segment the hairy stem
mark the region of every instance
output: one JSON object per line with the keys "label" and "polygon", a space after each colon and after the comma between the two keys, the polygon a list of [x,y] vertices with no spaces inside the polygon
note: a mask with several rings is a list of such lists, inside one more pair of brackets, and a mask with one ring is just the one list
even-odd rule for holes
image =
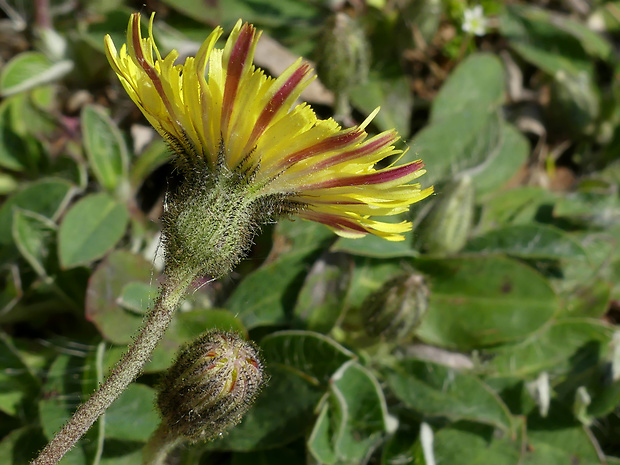
{"label": "hairy stem", "polygon": [[119,396],[140,373],[143,367],[148,361],[153,351],[165,332],[180,301],[194,277],[193,273],[187,273],[180,276],[169,277],[161,288],[160,294],[153,309],[149,312],[143,325],[128,350],[117,364],[106,381],[99,388],[85,403],[81,405],[71,418],[30,465],[56,465],[62,458],[86,432],[92,425]]}

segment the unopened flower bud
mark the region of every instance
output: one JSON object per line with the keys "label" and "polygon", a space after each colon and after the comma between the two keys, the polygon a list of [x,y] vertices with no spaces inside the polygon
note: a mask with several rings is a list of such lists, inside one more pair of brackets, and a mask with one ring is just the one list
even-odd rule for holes
{"label": "unopened flower bud", "polygon": [[475,204],[475,191],[471,177],[464,176],[447,186],[438,194],[431,211],[416,230],[417,246],[422,250],[431,254],[444,255],[455,253],[462,249],[469,237],[473,224]]}
{"label": "unopened flower bud", "polygon": [[257,348],[250,342],[243,340],[234,332],[211,331],[202,336],[182,351],[173,365],[165,375],[158,394],[157,403],[163,417],[163,421],[175,436],[188,438],[192,440],[214,439],[239,422],[252,404],[265,381],[261,359]]}
{"label": "unopened flower bud", "polygon": [[326,23],[317,45],[317,64],[316,71],[322,83],[333,92],[340,93],[355,85],[362,83],[366,80],[369,69],[369,46],[364,32],[357,21],[345,13],[339,12],[329,18]]}
{"label": "unopened flower bud", "polygon": [[367,334],[372,337],[376,337],[397,342],[409,336],[413,330],[420,325],[428,307],[428,289],[422,277],[417,274],[405,274],[392,279],[387,282],[377,291],[366,298],[362,306],[362,311],[364,318],[364,327]]}

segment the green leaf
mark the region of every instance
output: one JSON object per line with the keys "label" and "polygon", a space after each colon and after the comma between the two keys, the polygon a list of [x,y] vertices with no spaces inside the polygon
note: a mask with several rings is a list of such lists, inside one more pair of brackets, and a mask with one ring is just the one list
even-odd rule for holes
{"label": "green leaf", "polygon": [[[409,144],[411,148],[402,158],[402,162],[410,162],[423,157],[428,172],[420,180],[424,186],[434,184],[443,179],[450,178],[456,173],[477,167],[483,163],[496,148],[499,143],[502,123],[497,114],[488,112],[486,108],[476,106],[465,109],[461,112],[448,115],[440,121],[425,127],[415,135]],[[450,133],[450,137],[445,136]]]}
{"label": "green leaf", "polygon": [[562,412],[557,412],[552,408],[548,417],[543,420],[536,415],[528,419],[528,426],[527,437],[528,445],[524,463],[528,465],[564,465],[574,463],[581,465],[602,465],[598,452],[599,446],[595,443],[591,433],[588,433],[587,429],[577,424],[575,420]]}
{"label": "green leaf", "polygon": [[420,253],[413,248],[412,243],[411,233],[407,233],[404,241],[388,241],[380,237],[370,234],[358,239],[338,238],[330,250],[334,252],[345,252],[349,254],[362,257],[381,258],[417,257]]}
{"label": "green leaf", "polygon": [[477,230],[481,233],[506,225],[513,224],[530,224],[535,222],[538,214],[543,210],[550,210],[558,199],[558,195],[545,189],[534,187],[520,187],[498,193],[486,202]]}
{"label": "green leaf", "polygon": [[346,301],[346,305],[348,309],[359,309],[365,298],[373,292],[377,290],[387,281],[403,272],[402,263],[398,260],[386,260],[356,259],[353,274]]}
{"label": "green leaf", "polygon": [[67,213],[60,226],[59,235],[59,256],[63,268],[69,268],[88,263],[105,255],[123,236],[129,219],[129,214],[125,205],[117,202],[106,193],[87,195],[73,206]]}
{"label": "green leaf", "polygon": [[[291,251],[278,257],[275,261],[264,265],[246,277],[237,287],[225,305],[230,312],[239,316],[245,327],[249,329],[259,326],[283,324],[287,323],[292,312],[296,294],[302,286],[309,265],[317,255],[320,247],[333,237],[332,233],[321,225],[299,222],[295,223],[286,221],[279,224],[277,230],[291,242]],[[264,291],[269,288],[269,292]]]}
{"label": "green leaf", "polygon": [[[47,374],[47,378],[43,388],[44,392],[38,406],[42,425],[45,436],[49,439],[53,438],[56,432],[60,429],[83,400],[81,396],[81,374],[83,367],[83,359],[79,357],[61,354],[53,362]],[[63,457],[62,465],[86,465],[86,454],[82,443],[72,449]]]}
{"label": "green leaf", "polygon": [[381,73],[371,70],[367,82],[351,89],[350,97],[352,104],[365,114],[370,114],[378,107],[382,108],[373,121],[380,131],[396,129],[403,138],[410,134],[410,122],[413,99],[408,78],[398,69]]}
{"label": "green leaf", "polygon": [[12,232],[13,212],[14,208],[19,208],[39,214],[54,221],[74,193],[71,183],[61,180],[50,179],[48,180],[42,180],[29,185],[19,192],[7,199],[0,208],[0,246],[12,243]]}
{"label": "green leaf", "polygon": [[23,465],[29,463],[32,459],[35,451],[40,450],[44,447],[47,442],[41,431],[40,427],[34,425],[30,425],[22,428],[13,430],[0,441],[0,463],[7,465]]}
{"label": "green leaf", "polygon": [[586,259],[586,253],[579,243],[568,234],[556,227],[539,224],[531,224],[527,225],[511,225],[489,232],[470,241],[465,248],[464,252],[495,253],[503,253],[513,256],[526,259]]}
{"label": "green leaf", "polygon": [[530,152],[530,144],[526,137],[515,127],[507,122],[501,125],[500,139],[498,144],[493,150],[483,165],[481,170],[473,173],[473,178],[476,192],[479,197],[490,193],[504,185],[513,178],[519,169],[523,167],[527,160]]}
{"label": "green leaf", "polygon": [[[478,465],[486,464],[501,465],[521,465],[523,446],[521,438],[512,439],[507,435],[494,435],[492,429],[488,427],[464,422],[459,422],[438,431],[434,436],[433,448],[435,463],[441,464]],[[418,438],[417,444],[420,449],[420,443]]]}
{"label": "green leaf", "polygon": [[45,55],[39,52],[24,52],[11,59],[3,68],[0,78],[0,91],[4,97],[6,96],[25,91],[41,85],[56,81],[72,70],[74,65],[72,61],[65,60],[54,63],[48,59]]}
{"label": "green leaf", "polygon": [[47,276],[46,267],[53,239],[55,238],[56,224],[44,216],[33,212],[16,208],[14,211],[13,222],[13,238],[18,249],[22,255],[28,262],[35,272],[42,277]]}
{"label": "green leaf", "polygon": [[130,172],[130,182],[133,187],[138,188],[151,173],[171,159],[172,155],[171,151],[165,141],[159,139],[155,139],[135,160],[132,164]]}
{"label": "green leaf", "polygon": [[557,298],[547,281],[538,273],[522,263],[499,256],[476,256],[448,259],[420,259],[415,262],[416,268],[427,276],[431,294],[427,314],[417,332],[418,337],[430,343],[465,350],[522,339],[541,328],[554,315],[558,305]]}
{"label": "green leaf", "polygon": [[242,422],[222,438],[207,444],[208,448],[219,450],[231,450],[244,452],[269,449],[281,446],[303,436],[305,431],[309,428],[314,418],[314,409],[324,391],[307,382],[306,378],[299,376],[298,372],[292,371],[287,367],[276,364],[270,365],[268,358],[266,362],[267,372],[270,376],[270,381]]}
{"label": "green leaf", "polygon": [[149,284],[140,282],[130,282],[125,285],[123,289],[118,303],[127,310],[132,311],[138,314],[145,314],[148,309],[152,307],[157,296],[157,289]]}
{"label": "green leaf", "polygon": [[411,359],[400,360],[388,373],[386,378],[388,385],[397,397],[408,407],[415,410],[425,417],[445,417],[452,421],[464,420],[488,424],[509,433],[513,431],[513,420],[508,408],[501,399],[490,387],[473,375],[462,373],[450,368],[437,364]]}
{"label": "green leaf", "polygon": [[141,256],[122,250],[111,252],[101,263],[92,275],[88,285],[86,301],[86,318],[94,324],[105,339],[117,344],[127,344],[131,342],[132,336],[142,321],[142,316],[133,312],[129,312],[117,304],[118,300],[123,294],[125,287],[132,283],[140,283],[147,286],[151,279],[151,264]]}
{"label": "green leaf", "polygon": [[492,114],[504,101],[504,87],[505,79],[503,66],[500,59],[495,55],[487,53],[476,53],[470,55],[453,70],[433,101],[430,117],[430,124],[438,123],[472,108],[483,110]]}
{"label": "green leaf", "polygon": [[37,379],[31,371],[21,355],[8,336],[0,331],[0,411],[4,412],[10,415],[17,415],[24,407],[22,404],[25,400],[31,398],[39,392],[39,383]]}
{"label": "green leaf", "polygon": [[110,438],[137,441],[146,441],[159,424],[160,420],[158,413],[155,410],[155,390],[142,384],[134,384],[128,387],[112,405],[106,410],[105,426],[106,438]]}
{"label": "green leaf", "polygon": [[553,76],[558,72],[563,71],[575,76],[581,71],[592,71],[593,64],[590,57],[586,54],[580,41],[571,34],[557,27],[546,12],[539,8],[520,5],[509,5],[500,17],[500,32],[509,42],[512,48],[526,60]]}
{"label": "green leaf", "polygon": [[385,400],[378,382],[370,372],[356,363],[351,363],[342,367],[340,371],[334,375],[328,399],[323,405],[308,442],[309,452],[321,463],[327,464],[350,463],[366,463],[374,450],[382,441],[387,431],[389,422]]}
{"label": "green leaf", "polygon": [[110,193],[114,193],[120,185],[127,180],[128,162],[127,148],[119,130],[109,117],[98,106],[88,105],[82,110],[81,123],[85,150],[91,167],[99,183]]}
{"label": "green leaf", "polygon": [[327,252],[316,261],[307,275],[303,286],[298,296],[294,311],[299,327],[319,332],[328,333],[338,320],[344,309],[344,302],[350,283],[353,263],[350,257],[345,254]]}
{"label": "green leaf", "polygon": [[612,328],[595,320],[580,318],[571,318],[556,322],[529,337],[518,344],[503,346],[488,351],[493,357],[488,366],[489,370],[496,376],[504,377],[525,378],[532,376],[542,371],[548,371],[552,373],[567,373],[571,368],[571,359],[578,355],[587,356],[586,352],[591,353],[591,358],[596,359],[600,358],[605,347],[607,347],[611,338]]}
{"label": "green leaf", "polygon": [[343,364],[356,358],[354,354],[331,339],[321,334],[308,331],[294,331],[281,331],[273,333],[263,339],[260,344],[268,366],[281,365],[295,370],[300,376],[313,385],[326,387],[331,377]]}

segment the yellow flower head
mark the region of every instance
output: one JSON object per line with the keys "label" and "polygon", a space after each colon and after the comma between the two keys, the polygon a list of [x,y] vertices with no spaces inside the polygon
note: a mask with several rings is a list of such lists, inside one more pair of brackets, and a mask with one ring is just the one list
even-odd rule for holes
{"label": "yellow flower head", "polygon": [[390,223],[374,220],[370,216],[388,216],[406,212],[410,205],[430,195],[433,189],[410,183],[425,172],[421,160],[405,164],[377,169],[374,165],[388,157],[402,152],[393,147],[398,138],[394,129],[369,138],[365,129],[376,112],[359,126],[343,130],[333,119],[319,120],[309,105],[295,103],[302,91],[312,81],[311,66],[299,59],[275,80],[253,65],[254,51],[260,35],[252,25],[238,21],[222,50],[214,47],[223,30],[218,27],[210,34],[194,57],[187,58],[184,64],[175,64],[179,53],[174,50],[163,58],[155,45],[152,33],[153,16],[149,26],[149,38],[141,37],[140,14],[132,14],[129,23],[126,43],[118,52],[109,35],[105,39],[106,53],[113,68],[127,92],[153,126],[176,152],[178,165],[189,171],[205,170],[207,176],[234,175],[248,185],[247,193],[257,199],[265,197],[285,199],[282,207],[271,207],[280,212],[290,212],[306,219],[323,223],[343,237],[361,237],[369,233],[391,240],[403,240],[402,234],[412,228],[410,222]]}

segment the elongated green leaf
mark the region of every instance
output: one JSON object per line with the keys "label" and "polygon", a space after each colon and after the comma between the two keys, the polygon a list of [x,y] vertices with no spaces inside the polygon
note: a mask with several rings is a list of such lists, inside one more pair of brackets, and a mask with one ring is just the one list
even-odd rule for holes
{"label": "elongated green leaf", "polygon": [[32,212],[15,208],[14,212],[13,221],[13,238],[18,249],[22,255],[39,276],[46,276],[46,262],[51,251],[51,246],[55,235],[56,227],[55,223],[45,217],[45,216]]}
{"label": "elongated green leaf", "polygon": [[279,364],[297,370],[299,374],[313,384],[326,386],[332,375],[345,363],[355,358],[354,354],[327,337],[321,334],[308,331],[279,331],[264,338],[261,342],[263,353],[268,364]]}
{"label": "elongated green leaf", "polygon": [[13,209],[16,207],[37,213],[49,219],[54,219],[65,205],[73,194],[72,184],[62,180],[49,179],[39,181],[28,186],[5,201],[0,208],[0,246],[10,244],[12,240]]}
{"label": "elongated green leaf", "polygon": [[493,113],[504,101],[504,84],[505,80],[503,66],[500,60],[496,55],[484,53],[478,53],[471,55],[458,65],[450,75],[433,101],[430,119],[431,124],[441,122],[449,117],[475,107]]}
{"label": "elongated green leaf", "polygon": [[98,107],[90,105],[82,109],[81,123],[85,149],[91,167],[100,184],[112,194],[120,184],[127,181],[127,171],[128,157],[126,145],[117,127],[105,113]]}
{"label": "elongated green leaf", "polygon": [[[480,465],[484,464],[505,465],[522,465],[522,455],[524,447],[523,439],[519,437],[513,439],[506,435],[494,435],[491,428],[465,422],[460,422],[437,431],[431,446],[436,464]],[[418,451],[421,447],[419,439],[416,444]]]}
{"label": "elongated green leaf", "polygon": [[431,293],[428,311],[417,333],[419,337],[431,343],[465,350],[505,342],[519,340],[541,328],[553,315],[557,309],[557,298],[547,281],[537,272],[519,262],[498,256],[476,256],[451,259],[418,259],[414,265],[427,276]]}
{"label": "elongated green leaf", "polygon": [[367,83],[356,87],[352,90],[350,97],[353,105],[360,109],[365,114],[369,114],[380,106],[381,110],[373,121],[381,131],[395,129],[404,137],[410,135],[410,126],[411,110],[413,103],[413,97],[409,87],[409,82],[399,71],[390,75],[381,74],[371,71]]}
{"label": "elongated green leaf", "polygon": [[586,259],[586,253],[579,243],[566,233],[556,227],[539,224],[531,224],[527,225],[512,225],[489,232],[470,241],[465,248],[464,252],[497,253],[503,253],[521,258],[538,259]]}
{"label": "elongated green leaf", "polygon": [[49,60],[44,54],[37,52],[25,52],[15,57],[4,66],[0,80],[0,91],[2,95],[6,96],[25,91],[33,88],[59,79],[72,70],[73,66],[73,62],[65,60],[54,63]]}
{"label": "elongated green leaf", "polygon": [[118,203],[106,193],[90,195],[82,199],[70,209],[60,225],[59,236],[59,255],[61,263],[64,268],[70,268],[81,264],[85,264],[102,257],[107,252],[119,241],[124,234],[129,218],[129,214],[125,205]]}
{"label": "elongated green leaf", "polygon": [[543,371],[566,373],[571,368],[570,359],[581,352],[584,357],[588,351],[592,359],[599,358],[604,347],[609,343],[612,331],[610,327],[595,320],[576,318],[557,322],[517,344],[490,350],[494,357],[488,364],[494,373],[500,376],[524,378]]}
{"label": "elongated green leaf", "polygon": [[325,333],[330,331],[344,310],[344,300],[350,284],[353,260],[345,254],[333,253],[325,253],[316,261],[306,277],[305,282],[298,296],[294,311],[295,317],[300,321],[296,321],[296,326],[302,328]]}
{"label": "elongated green leaf", "polygon": [[513,420],[508,408],[501,399],[490,387],[473,375],[457,371],[437,364],[411,359],[399,361],[387,375],[387,381],[390,388],[406,405],[426,417],[434,417],[439,416],[448,418],[452,421],[467,420],[491,425],[500,429],[507,433],[513,431]]}

